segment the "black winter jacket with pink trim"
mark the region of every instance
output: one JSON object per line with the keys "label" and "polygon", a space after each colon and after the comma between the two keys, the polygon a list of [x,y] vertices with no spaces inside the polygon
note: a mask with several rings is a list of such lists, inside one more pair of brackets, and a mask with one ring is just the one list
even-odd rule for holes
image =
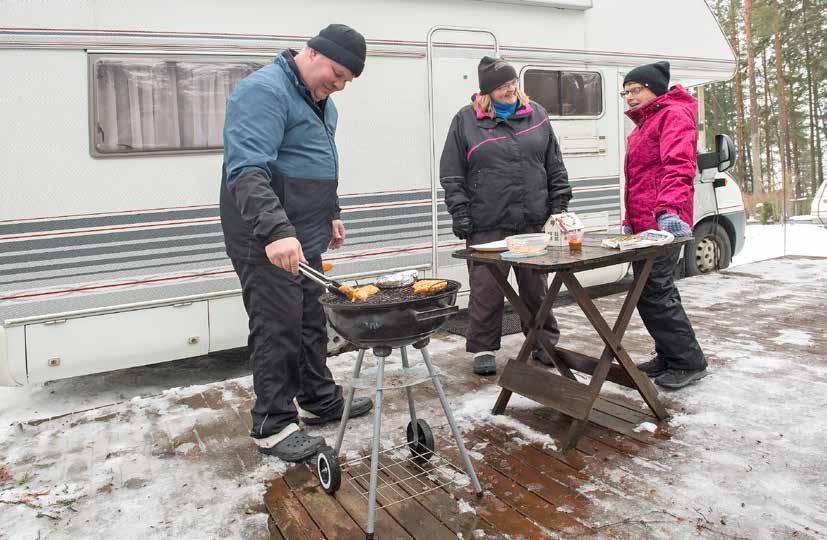
{"label": "black winter jacket with pink trim", "polygon": [[474,231],[498,229],[521,231],[528,225],[544,224],[549,215],[567,209],[572,193],[558,142],[550,125],[546,111],[533,101],[505,119],[483,113],[471,105],[464,107],[454,116],[440,160],[440,176],[448,210],[455,219],[469,215]]}

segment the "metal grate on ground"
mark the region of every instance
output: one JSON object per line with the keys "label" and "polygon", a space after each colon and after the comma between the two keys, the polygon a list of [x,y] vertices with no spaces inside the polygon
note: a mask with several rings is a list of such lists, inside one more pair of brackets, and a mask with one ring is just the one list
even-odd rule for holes
{"label": "metal grate on ground", "polygon": [[[388,448],[383,447],[379,453],[378,476],[376,498],[377,508],[386,508],[439,489],[468,485],[470,480],[464,471],[434,449],[427,461],[418,458],[409,450],[408,442]],[[370,477],[371,455],[365,455],[341,464],[342,472],[355,490],[364,500],[368,502]],[[451,446],[454,442],[441,435],[434,434],[437,449],[443,445]]]}

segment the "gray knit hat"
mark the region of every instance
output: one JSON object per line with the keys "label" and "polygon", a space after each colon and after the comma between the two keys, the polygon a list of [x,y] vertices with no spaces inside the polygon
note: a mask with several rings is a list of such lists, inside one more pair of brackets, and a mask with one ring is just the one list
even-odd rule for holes
{"label": "gray knit hat", "polygon": [[624,78],[623,85],[633,82],[639,83],[649,89],[658,96],[665,94],[667,92],[670,79],[670,66],[669,62],[663,61],[658,62],[637,67],[631,70]]}
{"label": "gray knit hat", "polygon": [[360,33],[346,25],[340,24],[330,24],[307,42],[308,46],[334,61],[347,68],[357,77],[363,72],[366,55],[366,44],[365,39]]}
{"label": "gray knit hat", "polygon": [[498,87],[507,82],[517,78],[517,73],[513,66],[501,59],[485,56],[481,60],[478,66],[478,72],[480,93],[484,95],[489,94]]}

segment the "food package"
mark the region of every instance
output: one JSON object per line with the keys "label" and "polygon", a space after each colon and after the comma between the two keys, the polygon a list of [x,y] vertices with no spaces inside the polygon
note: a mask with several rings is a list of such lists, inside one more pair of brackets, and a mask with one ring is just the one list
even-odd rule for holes
{"label": "food package", "polygon": [[373,285],[366,285],[352,289],[351,300],[352,302],[359,301],[365,301],[371,296],[380,292],[379,288]]}
{"label": "food package", "polygon": [[436,292],[441,290],[447,287],[447,281],[445,280],[431,279],[433,280],[422,280],[418,281],[413,284],[413,290],[415,294],[422,294],[432,292]]}
{"label": "food package", "polygon": [[384,275],[378,279],[375,284],[381,289],[402,287],[411,285],[415,282],[418,276],[418,272],[415,270],[411,270]]}
{"label": "food package", "polygon": [[622,251],[656,245],[661,245],[670,243],[674,241],[674,236],[668,232],[650,229],[634,235],[626,235],[603,239],[601,246],[612,249],[619,249]]}

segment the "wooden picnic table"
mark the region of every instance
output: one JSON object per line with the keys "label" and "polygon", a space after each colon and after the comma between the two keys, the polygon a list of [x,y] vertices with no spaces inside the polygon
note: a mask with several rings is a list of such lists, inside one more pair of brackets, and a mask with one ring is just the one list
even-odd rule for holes
{"label": "wooden picnic table", "polygon": [[[569,248],[549,247],[546,255],[519,259],[503,259],[501,254],[464,249],[453,253],[453,257],[484,265],[529,330],[517,357],[509,359],[497,383],[502,389],[492,411],[493,415],[503,413],[513,392],[517,393],[563,413],[571,419],[565,449],[573,448],[582,434],[604,382],[608,380],[638,391],[658,419],[668,419],[668,413],[658,398],[658,393],[650,379],[636,367],[621,342],[656,257],[667,255],[679,249],[693,238],[677,238],[669,244],[623,251],[601,247],[602,239],[613,235],[601,233],[586,233],[581,252],[570,252]],[[541,331],[563,284],[573,297],[606,346],[599,357],[558,347],[551,343]],[[642,270],[634,280],[613,327],[609,326],[576,277],[575,273],[634,261],[644,261]],[[555,274],[543,303],[534,314],[509,283],[507,278],[510,267],[530,269],[540,273]],[[555,373],[549,367],[529,359],[538,344],[545,351],[559,373]],[[572,370],[590,374],[592,379],[586,384],[579,381]]]}

